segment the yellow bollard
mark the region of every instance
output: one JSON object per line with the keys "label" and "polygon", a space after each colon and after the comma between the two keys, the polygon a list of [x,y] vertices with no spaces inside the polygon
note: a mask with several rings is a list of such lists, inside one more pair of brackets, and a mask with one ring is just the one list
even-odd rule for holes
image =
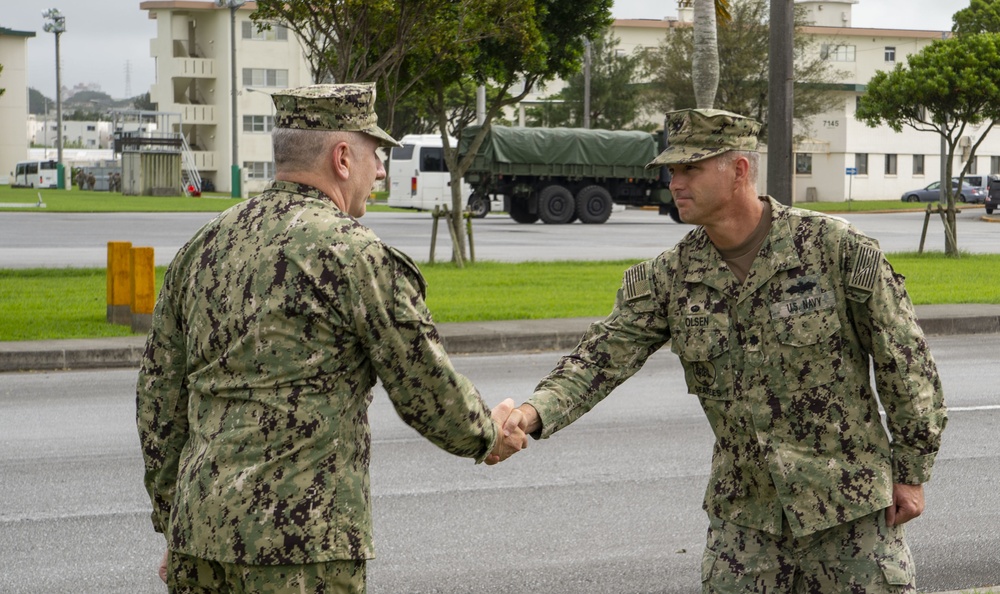
{"label": "yellow bollard", "polygon": [[131,326],[133,332],[148,332],[151,326],[152,316],[156,296],[155,291],[154,249],[150,247],[131,248]]}
{"label": "yellow bollard", "polygon": [[131,285],[130,258],[131,242],[108,242],[107,246],[107,322],[114,324],[131,325]]}

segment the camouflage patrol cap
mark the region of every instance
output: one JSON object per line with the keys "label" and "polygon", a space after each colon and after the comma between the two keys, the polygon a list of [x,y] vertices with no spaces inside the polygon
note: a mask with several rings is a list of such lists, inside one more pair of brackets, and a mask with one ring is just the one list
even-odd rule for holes
{"label": "camouflage patrol cap", "polygon": [[757,136],[760,130],[760,124],[754,120],[728,111],[709,109],[687,109],[667,113],[666,132],[669,146],[645,167],[649,168],[670,164],[696,162],[731,150],[744,151],[756,151],[758,142]]}
{"label": "camouflage patrol cap", "polygon": [[397,147],[402,145],[377,126],[377,115],[374,110],[376,92],[374,83],[354,83],[350,84],[321,84],[279,91],[271,95],[276,111],[275,126],[280,128],[339,131],[360,131],[376,138],[382,147]]}

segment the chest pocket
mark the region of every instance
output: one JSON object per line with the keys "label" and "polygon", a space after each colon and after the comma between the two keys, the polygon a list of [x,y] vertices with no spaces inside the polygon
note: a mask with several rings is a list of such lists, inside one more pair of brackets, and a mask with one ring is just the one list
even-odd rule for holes
{"label": "chest pocket", "polygon": [[785,382],[789,391],[801,391],[828,384],[840,378],[842,347],[840,332],[841,326],[839,317],[835,309],[826,309],[782,317],[772,318],[776,334]]}
{"label": "chest pocket", "polygon": [[671,349],[680,359],[685,371],[685,377],[689,393],[711,400],[730,400],[734,399],[733,386],[733,371],[730,347],[728,318],[723,314],[708,315],[705,323],[682,323],[676,332],[672,332]]}

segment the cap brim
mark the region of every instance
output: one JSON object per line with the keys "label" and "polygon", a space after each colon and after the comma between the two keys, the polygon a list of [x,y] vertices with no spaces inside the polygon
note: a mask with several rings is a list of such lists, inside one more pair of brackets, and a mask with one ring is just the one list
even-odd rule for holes
{"label": "cap brim", "polygon": [[728,147],[705,148],[701,147],[677,146],[670,146],[662,152],[652,161],[644,167],[647,169],[665,165],[697,162],[723,153],[735,149]]}
{"label": "cap brim", "polygon": [[370,128],[366,128],[361,131],[377,139],[381,147],[389,148],[394,147],[402,147],[403,145],[392,137],[382,129],[376,126]]}

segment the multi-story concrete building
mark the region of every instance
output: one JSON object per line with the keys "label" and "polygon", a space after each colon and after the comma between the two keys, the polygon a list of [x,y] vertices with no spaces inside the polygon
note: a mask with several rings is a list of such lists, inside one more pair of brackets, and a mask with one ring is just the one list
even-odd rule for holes
{"label": "multi-story concrete building", "polygon": [[[941,136],[906,128],[898,134],[886,126],[870,128],[855,118],[856,107],[870,80],[878,70],[889,71],[936,40],[947,38],[951,32],[852,27],[852,7],[861,0],[795,0],[806,9],[811,25],[802,32],[816,38],[814,46],[844,77],[829,90],[839,98],[838,107],[810,119],[809,131],[795,130],[803,139],[796,144],[795,201],[837,201],[842,200],[897,199],[906,191],[926,185],[941,178]],[[612,33],[620,40],[619,49],[627,53],[640,49],[655,48],[674,28],[691,26],[691,13],[682,0],[677,17],[660,20],[617,20]],[[1000,136],[994,133],[987,137],[970,166],[969,173],[1000,174]],[[980,129],[970,129],[961,142],[963,153],[956,156],[953,166],[956,177],[968,160],[970,147],[979,137]]]}
{"label": "multi-story concrete building", "polygon": [[18,31],[0,27],[0,62],[3,66],[3,71],[0,77],[0,87],[5,89],[4,95],[0,95],[0,128],[3,132],[0,136],[0,178],[6,178],[14,169],[16,163],[27,158],[29,144],[27,138],[28,95],[27,88],[27,39],[36,36],[34,32]]}
{"label": "multi-story concrete building", "polygon": [[[181,130],[195,154],[198,170],[221,191],[230,190],[233,122],[237,130],[237,159],[243,173],[244,193],[260,190],[273,173],[269,133],[273,124],[273,107],[264,92],[311,83],[308,65],[294,34],[279,26],[260,34],[248,17],[256,7],[251,1],[233,11],[206,0],[147,0],[139,5],[158,21],[157,37],[150,44],[157,63],[157,79],[150,92],[160,111],[180,113]],[[816,48],[845,76],[829,90],[840,98],[837,108],[812,118],[807,136],[802,129],[795,132],[804,139],[796,145],[795,200],[898,199],[902,193],[940,179],[942,142],[937,134],[906,129],[898,134],[887,127],[869,128],[854,118],[857,102],[875,71],[888,70],[936,40],[949,36],[949,32],[852,27],[852,7],[862,0],[795,0],[807,10],[812,23],[803,33],[817,37]],[[690,26],[691,16],[687,0],[680,0],[677,18],[615,20],[612,30],[622,52],[656,48],[673,29]],[[970,173],[1000,174],[1000,136],[990,137],[981,145]],[[529,100],[542,100],[563,86],[557,80],[529,96]],[[236,59],[233,65],[230,49],[230,16],[235,15]],[[231,110],[232,67],[236,68],[236,111]],[[968,148],[979,132],[970,129],[970,137],[962,142]],[[954,162],[956,176],[965,162],[960,155]]]}
{"label": "multi-story concrete building", "polygon": [[[233,152],[243,177],[239,180],[244,194],[261,190],[273,176],[273,159],[269,134],[273,126],[273,109],[268,91],[311,84],[310,70],[298,40],[285,27],[277,26],[260,33],[249,17],[257,5],[253,1],[236,8],[219,7],[215,2],[200,0],[149,0],[139,4],[157,23],[157,37],[151,40],[151,54],[156,60],[156,81],[150,89],[150,97],[160,111],[181,114],[175,132],[182,132],[193,153],[201,177],[220,191],[233,191]],[[234,89],[236,109],[232,109]],[[233,141],[234,125],[236,132],[235,148]],[[231,82],[235,73],[235,90]]]}

